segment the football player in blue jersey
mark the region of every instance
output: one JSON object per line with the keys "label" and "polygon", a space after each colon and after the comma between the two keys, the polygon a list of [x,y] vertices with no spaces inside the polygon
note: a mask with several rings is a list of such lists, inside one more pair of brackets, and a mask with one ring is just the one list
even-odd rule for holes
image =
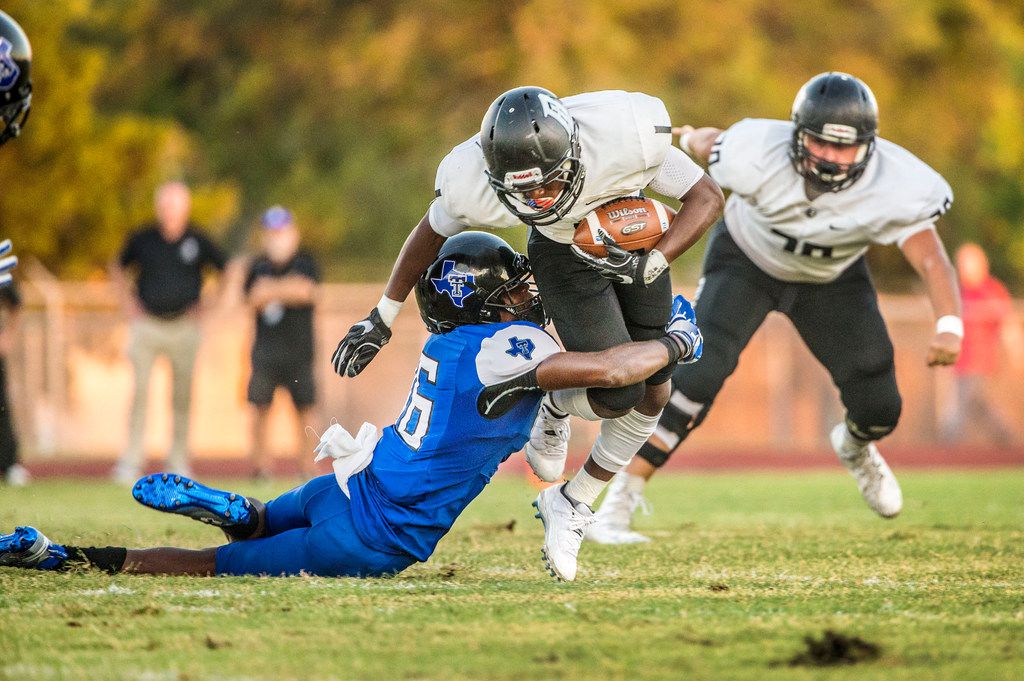
{"label": "football player in blue jersey", "polygon": [[[678,296],[663,338],[628,343],[598,352],[560,352],[556,343],[542,328],[547,320],[526,258],[495,235],[466,231],[447,240],[415,287],[421,315],[432,334],[424,346],[407,401],[395,424],[386,428],[378,441],[375,429],[366,423],[355,438],[335,424],[323,437],[317,451],[334,459],[335,474],[321,476],[265,504],[239,494],[212,489],[181,476],[166,474],[143,477],[133,488],[133,496],[145,506],[190,517],[223,528],[230,542],[220,547],[196,550],[167,547],[144,549],[81,547],[53,543],[33,527],[18,527],[12,534],[0,536],[0,565],[51,570],[84,564],[112,572],[202,575],[269,575],[376,576],[397,573],[416,562],[427,560],[464,508],[481,492],[502,462],[526,444],[545,391],[632,385],[673,363],[693,361],[701,354],[702,340],[688,302]],[[571,581],[576,573],[556,575]]]}

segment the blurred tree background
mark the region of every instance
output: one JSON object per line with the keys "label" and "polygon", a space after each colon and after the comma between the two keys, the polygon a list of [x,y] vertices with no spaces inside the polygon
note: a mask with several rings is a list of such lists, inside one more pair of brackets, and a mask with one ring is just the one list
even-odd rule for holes
{"label": "blurred tree background", "polygon": [[[1024,292],[1024,5],[1018,0],[848,0],[844,2],[621,0],[569,3],[442,0],[6,0],[3,8],[23,24],[35,48],[33,116],[22,138],[0,151],[2,232],[17,239],[19,253],[35,255],[63,277],[91,277],[118,250],[125,231],[150,215],[153,187],[163,178],[185,178],[196,190],[196,216],[235,250],[246,246],[256,215],[270,203],[292,206],[332,279],[384,278],[405,236],[431,201],[435,166],[446,151],[475,132],[486,106],[499,92],[521,83],[542,85],[562,94],[610,88],[644,91],[664,98],[675,122],[725,126],[746,116],[786,118],[797,88],[813,74],[830,69],[850,71],[870,83],[880,102],[882,135],[908,148],[947,176],[957,198],[941,229],[948,246],[975,239],[989,249],[996,273]],[[883,287],[905,286],[909,271],[893,248],[872,254]],[[700,262],[698,249],[684,256],[680,274],[691,283]]]}

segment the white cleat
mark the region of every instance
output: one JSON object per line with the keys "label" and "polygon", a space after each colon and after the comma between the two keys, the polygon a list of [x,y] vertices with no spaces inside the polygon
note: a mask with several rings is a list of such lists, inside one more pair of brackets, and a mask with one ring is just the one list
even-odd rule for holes
{"label": "white cleat", "polygon": [[574,504],[564,495],[564,484],[549,487],[541,491],[533,505],[538,511],[535,517],[541,519],[545,530],[544,544],[541,551],[546,565],[551,575],[562,581],[574,581],[577,571],[577,557],[588,525],[593,522],[593,512],[584,504]]}
{"label": "white cleat", "polygon": [[848,441],[846,425],[841,423],[834,427],[830,435],[830,442],[840,460],[855,479],[861,494],[868,506],[882,517],[891,518],[895,516],[901,511],[903,503],[901,488],[893,473],[873,442],[859,447]]}
{"label": "white cleat", "polygon": [[629,484],[634,476],[621,471],[614,476],[601,506],[595,514],[595,521],[587,530],[586,539],[601,544],[628,544],[650,542],[650,538],[632,530],[631,525],[632,516],[638,507],[649,516],[650,507],[643,495],[642,488],[638,489]]}
{"label": "white cleat", "polygon": [[530,439],[525,447],[526,459],[536,476],[546,482],[554,482],[562,478],[567,457],[570,434],[569,416],[559,417],[552,413],[546,403],[542,403],[531,431]]}

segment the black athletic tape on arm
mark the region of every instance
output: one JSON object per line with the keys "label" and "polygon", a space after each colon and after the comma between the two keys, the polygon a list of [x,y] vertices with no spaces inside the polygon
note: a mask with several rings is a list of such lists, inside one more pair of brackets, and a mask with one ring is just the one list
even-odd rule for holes
{"label": "black athletic tape on arm", "polygon": [[669,360],[666,365],[676,364],[682,356],[683,351],[678,340],[670,336],[664,336],[656,340],[665,346],[669,353]]}
{"label": "black athletic tape on arm", "polygon": [[495,419],[504,415],[530,393],[541,390],[537,380],[537,368],[535,367],[526,373],[504,382],[490,386],[485,387],[481,392],[477,403],[478,413],[488,419]]}

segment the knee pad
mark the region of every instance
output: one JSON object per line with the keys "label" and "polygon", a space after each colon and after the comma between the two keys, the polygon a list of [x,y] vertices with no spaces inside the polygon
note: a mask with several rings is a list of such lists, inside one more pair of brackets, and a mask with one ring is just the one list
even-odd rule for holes
{"label": "knee pad", "polygon": [[701,424],[710,409],[711,403],[700,403],[687,398],[681,391],[673,389],[669,402],[665,408],[653,433],[666,446],[665,450],[648,442],[644,443],[638,453],[639,456],[656,468],[663,466],[675,450],[688,436],[691,431]]}
{"label": "knee pad", "polygon": [[619,388],[590,388],[586,392],[595,405],[612,412],[625,412],[631,410],[640,403],[645,394],[646,390],[644,383],[639,383]]}
{"label": "knee pad", "polygon": [[868,398],[847,404],[846,424],[851,433],[855,436],[866,441],[882,439],[893,431],[897,425],[902,411],[902,400],[898,392],[893,391],[888,395],[878,392]]}
{"label": "knee pad", "polygon": [[606,471],[616,472],[624,468],[655,430],[661,414],[651,417],[632,410],[623,416],[613,419],[608,419],[602,422],[601,431],[590,454],[593,461]]}
{"label": "knee pad", "polygon": [[659,468],[665,464],[671,455],[672,451],[665,451],[653,445],[648,441],[643,444],[637,454],[641,458],[655,468]]}

